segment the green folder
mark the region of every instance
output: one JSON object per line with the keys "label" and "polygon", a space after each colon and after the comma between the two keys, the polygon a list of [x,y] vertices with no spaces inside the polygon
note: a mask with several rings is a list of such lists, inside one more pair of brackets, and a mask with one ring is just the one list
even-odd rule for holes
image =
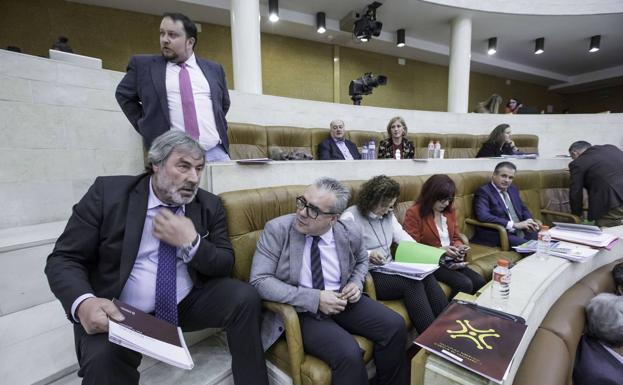
{"label": "green folder", "polygon": [[395,255],[395,261],[399,262],[427,264],[438,264],[440,257],[445,253],[444,249],[435,247],[411,241],[401,241],[397,249]]}

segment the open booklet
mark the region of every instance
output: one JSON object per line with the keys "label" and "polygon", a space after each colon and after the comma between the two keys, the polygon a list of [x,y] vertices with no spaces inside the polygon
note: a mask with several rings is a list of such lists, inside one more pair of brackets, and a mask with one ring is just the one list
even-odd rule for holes
{"label": "open booklet", "polygon": [[414,342],[428,351],[497,383],[501,383],[505,379],[517,349],[527,328],[525,322],[522,318],[474,304],[455,300],[436,319]]}
{"label": "open booklet", "polygon": [[109,319],[109,341],[154,358],[180,368],[189,370],[193,368],[194,364],[185,342],[181,329],[163,320],[157,318],[118,300],[114,298],[113,302],[125,317],[124,321],[119,322]]}
{"label": "open booklet", "polygon": [[[575,243],[560,241],[552,241],[547,254],[576,262],[583,262],[595,256],[600,250]],[[531,240],[529,241],[517,246],[512,246],[516,251],[522,253],[533,253],[537,251],[538,240]]]}
{"label": "open booklet", "polygon": [[411,241],[401,241],[396,251],[395,261],[391,261],[378,267],[372,266],[371,269],[376,272],[387,274],[398,275],[413,279],[420,280],[432,273],[439,267],[439,260],[446,250]]}

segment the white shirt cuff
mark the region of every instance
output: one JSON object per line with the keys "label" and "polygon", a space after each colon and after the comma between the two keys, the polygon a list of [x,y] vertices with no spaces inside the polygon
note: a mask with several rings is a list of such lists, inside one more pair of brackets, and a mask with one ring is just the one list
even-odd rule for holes
{"label": "white shirt cuff", "polygon": [[514,222],[512,220],[508,222],[506,226],[506,229],[512,232],[516,231],[515,230],[513,226],[514,226]]}
{"label": "white shirt cuff", "polygon": [[199,236],[199,240],[196,244],[190,251],[187,255],[180,247],[179,257],[183,260],[183,262],[187,264],[188,263],[192,260],[197,252],[197,251],[202,240],[201,236],[200,238]]}
{"label": "white shirt cuff", "polygon": [[85,299],[90,298],[94,298],[95,296],[91,293],[87,293],[78,297],[73,303],[71,309],[71,315],[75,321],[79,323],[80,321],[77,316],[76,311],[78,307]]}

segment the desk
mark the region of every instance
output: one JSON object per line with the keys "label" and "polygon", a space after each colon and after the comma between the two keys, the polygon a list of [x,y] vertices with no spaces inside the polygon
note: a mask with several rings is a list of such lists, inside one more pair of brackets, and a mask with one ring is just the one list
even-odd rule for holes
{"label": "desk", "polygon": [[[502,384],[507,385],[512,384],[517,370],[528,347],[537,329],[551,307],[566,290],[572,286],[579,280],[593,271],[620,258],[623,253],[623,241],[619,240],[612,250],[602,250],[592,259],[583,263],[575,263],[560,258],[552,257],[544,261],[532,256],[523,259],[512,269],[511,292],[506,312],[523,317],[526,321],[528,327],[525,335],[519,346],[507,378]],[[472,373],[439,357],[430,354],[425,357],[424,380],[425,385],[465,385],[496,384]],[[491,307],[491,286],[484,289],[476,301],[480,305]],[[623,225],[603,230],[623,238]]]}

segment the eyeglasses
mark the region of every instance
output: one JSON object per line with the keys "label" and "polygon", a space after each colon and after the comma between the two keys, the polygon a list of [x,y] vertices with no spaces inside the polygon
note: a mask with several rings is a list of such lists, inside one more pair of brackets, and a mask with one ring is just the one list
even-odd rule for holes
{"label": "eyeglasses", "polygon": [[321,210],[317,207],[311,204],[309,204],[303,196],[296,197],[296,204],[297,212],[305,208],[306,210],[306,215],[312,219],[316,219],[320,214],[325,215],[335,215],[338,213],[330,212],[325,212]]}
{"label": "eyeglasses", "polygon": [[455,198],[456,197],[449,197],[439,200],[439,202],[447,202],[448,204],[452,204]]}

